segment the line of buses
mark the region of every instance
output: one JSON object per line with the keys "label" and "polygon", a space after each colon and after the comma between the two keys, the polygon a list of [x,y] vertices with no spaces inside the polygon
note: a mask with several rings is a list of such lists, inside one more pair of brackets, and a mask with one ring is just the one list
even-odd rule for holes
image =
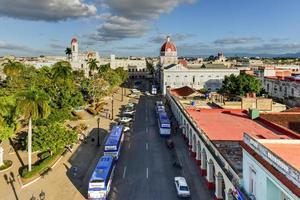
{"label": "line of buses", "polygon": [[99,160],[93,172],[89,182],[88,191],[88,199],[99,200],[106,200],[108,196],[110,189],[116,163],[120,155],[121,148],[124,138],[123,130],[124,126],[122,125],[117,125],[112,128],[109,136],[106,140],[104,148],[104,155]]}
{"label": "line of buses", "polygon": [[156,104],[155,109],[158,122],[159,132],[160,135],[163,136],[170,136],[171,134],[171,126],[169,118],[165,110],[165,108],[162,102],[163,101],[157,101]]}
{"label": "line of buses", "polygon": [[[124,135],[123,131],[124,125],[117,125],[112,128],[109,136],[106,140],[104,148],[104,155],[99,160],[93,172],[89,182],[88,191],[88,199],[99,200],[106,200],[108,196],[110,189],[115,168],[116,162],[120,156],[121,148],[124,139]],[[159,132],[160,136],[171,136],[171,125],[169,119],[162,102],[157,100],[155,108],[156,114],[158,121]]]}

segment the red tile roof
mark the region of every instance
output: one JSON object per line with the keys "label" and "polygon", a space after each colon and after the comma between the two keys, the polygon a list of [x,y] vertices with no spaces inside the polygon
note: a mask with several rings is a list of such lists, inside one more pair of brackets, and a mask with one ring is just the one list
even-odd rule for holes
{"label": "red tile roof", "polygon": [[244,132],[246,132],[252,136],[256,138],[277,139],[289,138],[291,137],[279,131],[274,128],[261,123],[250,119],[247,115],[244,110],[236,109],[202,109],[198,110],[189,108],[186,108],[187,111],[191,117],[197,124],[206,134],[210,140],[229,141],[242,141]]}
{"label": "red tile roof", "polygon": [[187,86],[184,86],[184,87],[173,89],[171,89],[171,91],[172,95],[176,96],[185,97],[190,95],[196,92],[195,90]]}
{"label": "red tile roof", "polygon": [[76,38],[72,38],[71,43],[72,45],[72,43],[76,43],[77,41],[77,39]]}

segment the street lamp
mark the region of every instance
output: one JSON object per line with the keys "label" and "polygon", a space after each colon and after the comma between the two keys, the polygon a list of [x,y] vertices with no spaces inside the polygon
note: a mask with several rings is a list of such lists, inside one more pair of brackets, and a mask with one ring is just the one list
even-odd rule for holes
{"label": "street lamp", "polygon": [[97,145],[100,146],[100,119],[99,115],[97,119],[98,129],[98,134],[97,141]]}
{"label": "street lamp", "polygon": [[111,112],[112,110],[111,116],[111,120],[113,120],[113,116],[114,112],[113,108],[114,100],[114,93],[112,94],[112,98],[111,107],[112,105]]}

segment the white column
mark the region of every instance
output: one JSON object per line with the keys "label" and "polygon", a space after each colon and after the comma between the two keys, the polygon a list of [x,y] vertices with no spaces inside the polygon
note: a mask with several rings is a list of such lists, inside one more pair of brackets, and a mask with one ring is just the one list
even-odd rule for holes
{"label": "white column", "polygon": [[223,178],[222,176],[217,175],[215,179],[215,188],[216,186],[215,191],[215,195],[217,199],[223,199],[222,190],[223,190],[222,186]]}
{"label": "white column", "polygon": [[0,146],[0,165],[1,167],[4,163],[3,160],[4,148],[3,150],[2,146]]}
{"label": "white column", "polygon": [[214,168],[213,163],[212,161],[208,161],[207,164],[208,164],[207,169],[207,180],[209,183],[213,183],[214,181],[214,173],[213,166]]}
{"label": "white column", "polygon": [[227,195],[227,196],[226,200],[233,200],[233,197],[232,192],[233,191],[229,190],[226,195]]}
{"label": "white column", "polygon": [[196,158],[197,160],[201,160],[201,149],[200,145],[197,144],[197,151]]}

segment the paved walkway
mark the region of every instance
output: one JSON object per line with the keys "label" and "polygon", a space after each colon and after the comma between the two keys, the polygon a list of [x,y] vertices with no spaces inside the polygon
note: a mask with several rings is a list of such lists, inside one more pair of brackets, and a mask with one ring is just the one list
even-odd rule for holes
{"label": "paved walkway", "polygon": [[[68,152],[48,175],[34,183],[22,189],[17,177],[18,175],[18,170],[22,164],[23,161],[26,166],[27,162],[26,153],[21,153],[22,160],[18,158],[15,152],[10,147],[8,142],[4,142],[5,158],[13,161],[13,167],[7,171],[0,173],[0,200],[12,200],[16,199],[23,200],[28,200],[33,196],[38,197],[41,191],[45,192],[47,200],[55,200],[60,199],[69,200],[77,199],[79,200],[86,199],[87,182],[90,176],[91,172],[97,161],[97,156],[99,159],[101,152],[101,147],[97,146],[98,129],[97,128],[97,118],[92,116],[87,115],[83,120],[79,120],[75,122],[70,122],[71,125],[77,125],[81,123],[87,124],[89,128],[89,137],[86,144],[77,144],[74,148],[72,153]],[[103,142],[114,121],[101,117],[100,126],[100,141]],[[129,100],[126,96],[123,101],[121,103],[121,93],[115,94],[114,107],[114,119],[118,118],[119,112],[122,106],[126,104]],[[107,108],[111,108],[111,100],[108,100]],[[73,166],[77,168],[77,172],[74,174]],[[7,181],[4,177],[7,177]]]}

